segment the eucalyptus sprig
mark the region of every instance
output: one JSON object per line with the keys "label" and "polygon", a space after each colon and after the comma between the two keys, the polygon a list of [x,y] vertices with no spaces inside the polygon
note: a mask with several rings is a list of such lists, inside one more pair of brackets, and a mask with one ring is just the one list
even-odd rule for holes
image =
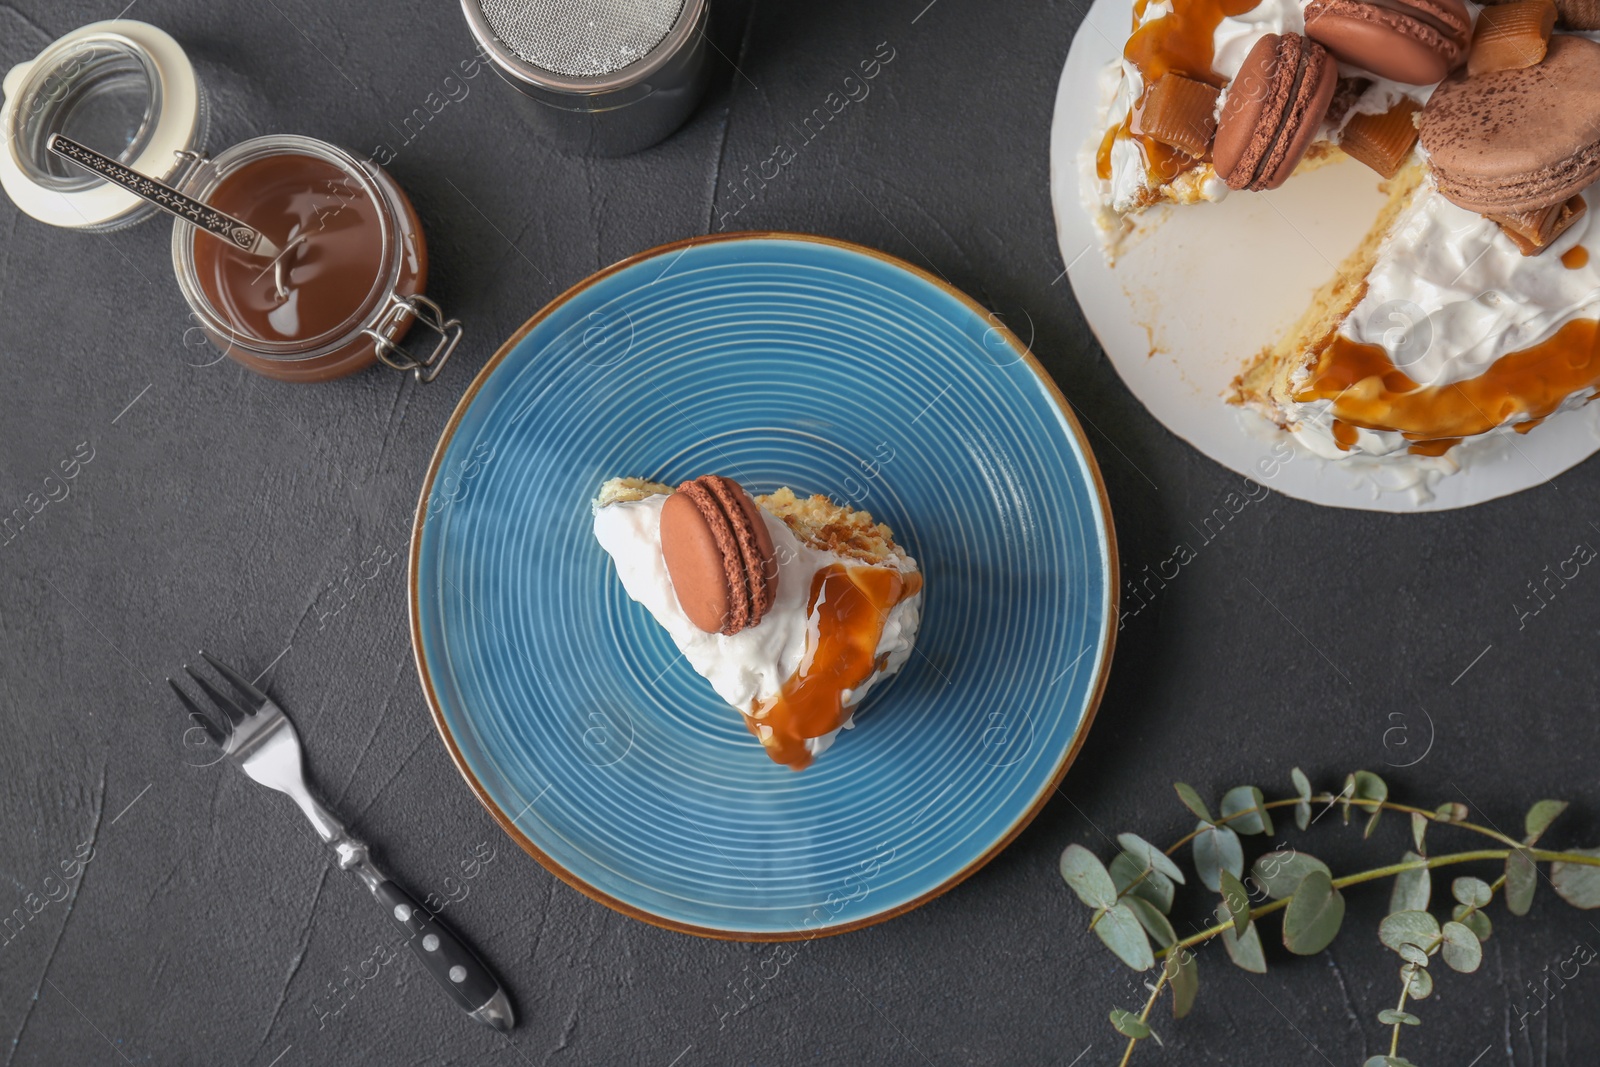
{"label": "eucalyptus sprig", "polygon": [[[1521,840],[1468,820],[1467,806],[1451,801],[1431,810],[1390,801],[1385,780],[1365,770],[1349,774],[1340,792],[1315,794],[1305,773],[1292,769],[1293,797],[1268,801],[1255,786],[1237,786],[1222,795],[1217,816],[1189,784],[1175,783],[1178,799],[1199,820],[1193,830],[1163,851],[1132,832],[1117,835],[1118,853],[1108,865],[1083,846],[1072,844],[1061,854],[1060,871],[1067,884],[1094,913],[1088,926],[1121,961],[1140,973],[1161,965],[1142,1012],[1113,1008],[1109,1021],[1128,1041],[1121,1063],[1125,1067],[1140,1040],[1159,1039],[1149,1019],[1162,993],[1171,990],[1173,1018],[1183,1018],[1192,1007],[1199,987],[1195,948],[1219,938],[1231,962],[1248,972],[1267,972],[1258,919],[1282,910],[1282,944],[1294,955],[1312,955],[1325,949],[1339,932],[1346,911],[1342,888],[1393,877],[1389,912],[1379,925],[1378,940],[1400,958],[1397,1006],[1379,1013],[1377,1021],[1391,1029],[1389,1053],[1368,1058],[1362,1067],[1416,1067],[1397,1052],[1402,1028],[1422,1024],[1408,1005],[1428,998],[1435,989],[1431,961],[1440,957],[1449,969],[1467,974],[1477,969],[1494,926],[1484,910],[1498,892],[1511,915],[1527,914],[1539,880],[1538,864],[1549,863],[1548,879],[1557,895],[1579,909],[1600,908],[1600,848],[1553,851],[1535,846],[1568,803],[1541,799],[1527,812]],[[1336,808],[1347,825],[1354,811],[1366,815],[1363,838],[1371,837],[1385,811],[1409,816],[1411,844],[1399,862],[1336,877],[1325,863],[1284,843],[1254,859],[1246,875],[1242,836],[1276,836],[1271,811],[1289,808],[1300,831]],[[1180,938],[1169,918],[1178,886],[1189,883],[1173,855],[1187,843],[1200,884],[1219,896],[1214,925]],[[1450,918],[1443,922],[1430,911],[1433,869],[1465,863],[1495,863],[1503,870],[1491,883],[1470,875],[1453,879]],[[1488,838],[1496,846],[1429,856],[1427,833],[1436,824]]]}

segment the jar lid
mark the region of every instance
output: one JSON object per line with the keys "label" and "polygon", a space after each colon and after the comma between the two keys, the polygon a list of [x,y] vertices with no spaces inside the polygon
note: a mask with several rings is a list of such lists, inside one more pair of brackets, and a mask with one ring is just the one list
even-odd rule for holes
{"label": "jar lid", "polygon": [[50,44],[36,58],[13,67],[4,77],[0,121],[7,147],[0,154],[0,185],[23,212],[55,226],[102,231],[132,225],[156,210],[131,193],[51,153],[45,145],[56,132],[114,158],[134,170],[169,184],[177,184],[204,143],[206,114],[202,91],[189,58],[170,34],[136,20],[108,20],[81,27]]}

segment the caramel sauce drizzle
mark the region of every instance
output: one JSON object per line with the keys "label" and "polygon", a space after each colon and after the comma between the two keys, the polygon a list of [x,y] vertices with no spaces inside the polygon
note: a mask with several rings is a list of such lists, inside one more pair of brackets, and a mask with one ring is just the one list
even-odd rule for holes
{"label": "caramel sauce drizzle", "polygon": [[1568,397],[1587,389],[1592,397],[1600,387],[1600,320],[1578,319],[1566,323],[1550,338],[1530,348],[1502,356],[1479,375],[1445,385],[1421,386],[1395,366],[1382,346],[1356,342],[1337,334],[1320,353],[1307,381],[1293,396],[1298,402],[1331,401],[1334,439],[1344,447],[1354,440],[1354,427],[1399,432],[1413,443],[1412,453],[1438,456],[1460,439],[1484,433],[1520,415],[1526,420],[1515,428],[1523,432],[1553,413]]}
{"label": "caramel sauce drizzle", "polygon": [[799,669],[784,683],[780,694],[745,720],[774,761],[800,771],[813,761],[805,742],[839,729],[853,712],[843,706],[845,692],[856,689],[883,665],[875,655],[892,608],[922,590],[921,573],[904,574],[891,568],[833,564],[816,572],[808,603],[808,638]]}
{"label": "caramel sauce drizzle", "polygon": [[1575,245],[1560,257],[1562,264],[1569,269],[1581,269],[1588,265],[1590,256],[1586,247],[1582,245]]}
{"label": "caramel sauce drizzle", "polygon": [[1133,138],[1142,150],[1150,178],[1157,183],[1169,182],[1202,161],[1144,136],[1131,133],[1132,114],[1142,107],[1151,84],[1170,71],[1221,89],[1227,82],[1213,71],[1215,31],[1224,18],[1241,16],[1254,8],[1260,0],[1173,0],[1172,12],[1139,26],[1148,0],[1137,0],[1134,11],[1134,28],[1122,54],[1141,74],[1143,89],[1130,114],[1103,139],[1097,158],[1097,172],[1103,181],[1111,177],[1111,145],[1118,137]]}

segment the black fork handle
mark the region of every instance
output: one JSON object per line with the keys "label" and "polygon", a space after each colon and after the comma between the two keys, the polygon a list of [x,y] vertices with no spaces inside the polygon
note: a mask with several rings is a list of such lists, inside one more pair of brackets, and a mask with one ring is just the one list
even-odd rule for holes
{"label": "black fork handle", "polygon": [[465,1012],[495,1028],[506,1032],[514,1024],[509,1003],[498,981],[467,944],[436,916],[425,909],[394,881],[385,880],[372,887],[373,895],[395,925],[407,934],[407,946],[421,965]]}

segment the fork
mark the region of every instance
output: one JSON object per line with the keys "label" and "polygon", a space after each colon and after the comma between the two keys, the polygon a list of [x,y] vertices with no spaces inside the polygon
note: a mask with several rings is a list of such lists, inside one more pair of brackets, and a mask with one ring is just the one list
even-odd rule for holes
{"label": "fork", "polygon": [[184,670],[216,708],[227,729],[210,716],[171,678],[166,679],[192,717],[214,743],[255,782],[289,796],[311,823],[322,842],[334,848],[340,868],[353,872],[407,937],[407,945],[423,967],[470,1017],[504,1033],[515,1025],[513,1008],[496,978],[464,942],[372,863],[367,846],[350,834],[344,824],[315,798],[307,785],[299,740],[295,728],[281,707],[240,674],[202,650],[200,654],[237,694],[236,701],[186,664]]}

